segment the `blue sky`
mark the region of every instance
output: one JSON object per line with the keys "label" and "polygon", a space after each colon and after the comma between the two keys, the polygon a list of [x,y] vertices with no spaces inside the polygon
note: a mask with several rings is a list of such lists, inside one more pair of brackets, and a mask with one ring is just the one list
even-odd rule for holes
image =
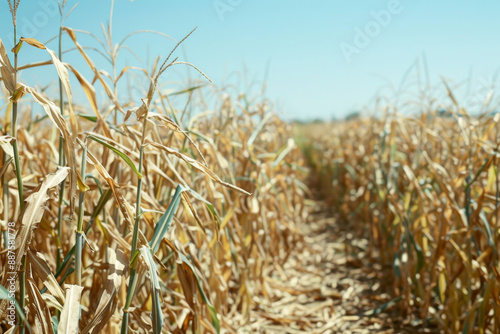
{"label": "blue sky", "polygon": [[[495,72],[499,69],[500,19],[500,2],[492,0],[469,1],[391,0],[354,1],[318,0],[303,1],[225,0],[216,1],[166,0],[116,0],[113,23],[115,41],[119,40],[132,31],[143,29],[159,30],[179,40],[197,25],[199,29],[185,42],[184,47],[177,55],[195,64],[220,85],[224,82],[224,75],[237,72],[242,73],[245,65],[247,82],[265,79],[267,67],[268,96],[276,102],[276,108],[283,117],[303,119],[342,117],[372,103],[375,96],[392,96],[408,71],[413,79],[417,77],[426,82],[425,73],[429,74],[429,83],[438,87],[442,76],[450,81],[463,101],[480,100],[496,82]],[[58,14],[51,13],[54,0],[21,0],[18,16],[20,34],[46,41],[57,33],[59,22]],[[109,22],[110,1],[96,0],[82,0],[65,24],[70,27],[90,31],[102,37],[100,24]],[[146,66],[157,55],[167,55],[174,43],[156,35],[143,34],[131,38],[128,43],[144,61],[142,65],[130,56],[123,56],[123,64]],[[0,36],[10,49],[12,43],[10,17],[6,0],[0,3]],[[47,58],[41,50],[28,56],[21,54],[20,64]],[[35,81],[44,84],[44,71],[23,74],[24,79],[34,76]],[[66,58],[78,65],[85,67],[76,53],[69,53]],[[184,75],[187,70],[178,68],[175,75]],[[69,0],[67,5],[70,9],[77,2]],[[48,47],[57,48],[54,42]]]}

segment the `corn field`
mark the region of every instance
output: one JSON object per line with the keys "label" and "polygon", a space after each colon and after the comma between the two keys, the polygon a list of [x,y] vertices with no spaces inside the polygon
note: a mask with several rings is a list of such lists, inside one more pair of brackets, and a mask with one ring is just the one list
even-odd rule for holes
{"label": "corn field", "polygon": [[393,294],[399,300],[399,308],[429,326],[436,326],[447,333],[495,333],[499,331],[500,314],[499,302],[498,217],[499,192],[498,173],[498,114],[473,117],[456,104],[450,110],[425,113],[417,117],[405,117],[394,111],[386,111],[383,117],[350,120],[327,125],[311,125],[302,130],[311,138],[304,152],[311,165],[313,178],[328,204],[342,220],[348,222],[351,231],[369,239],[370,254],[376,254],[372,260],[391,268],[391,277],[394,281]]}
{"label": "corn field", "polygon": [[[270,267],[284,263],[302,236],[295,225],[306,216],[303,197],[307,187],[299,181],[304,161],[291,136],[291,127],[269,112],[266,99],[253,100],[242,95],[233,100],[228,93],[214,89],[205,94],[216,97],[214,105],[209,105],[200,89],[209,79],[193,65],[171,57],[180,42],[161,63],[159,57],[152,68],[140,70],[150,85],[140,88],[145,93],[141,101],[118,101],[118,82],[130,68],[116,69],[114,77],[100,70],[78,40],[78,32],[62,25],[58,37],[67,34],[93,74],[93,79],[86,78],[69,63],[63,63],[60,55],[33,38],[21,38],[9,57],[5,45],[0,41],[0,64],[5,116],[2,120],[2,266],[1,270],[2,298],[0,308],[2,332],[93,333],[103,330],[110,333],[144,332],[201,333],[235,332],[237,327],[250,321],[254,296],[266,294],[265,274]],[[207,79],[170,95],[158,87],[159,78],[168,68],[177,65],[192,66]],[[47,65],[53,66],[60,86],[59,100],[54,100],[37,89],[17,80],[18,73]],[[172,96],[185,95],[212,110],[200,113],[181,124],[185,111],[171,105]],[[19,66],[17,57],[20,52],[29,52],[29,47],[45,50],[51,60]],[[103,45],[115,67],[120,47],[111,38],[112,32],[109,24]],[[69,76],[75,77],[87,99],[86,105],[74,105]],[[11,7],[15,31],[16,11],[20,2],[15,0]],[[43,107],[44,115],[33,112],[31,101]],[[98,101],[97,86],[107,95],[105,101]],[[11,299],[16,291],[17,301]],[[65,2],[60,6],[63,15]]]}
{"label": "corn field", "polygon": [[[17,35],[17,16],[21,0],[9,1],[15,45],[10,50],[0,38],[0,85],[3,97],[0,106],[1,187],[0,284],[0,333],[373,333],[425,332],[454,333],[498,333],[500,329],[499,223],[498,114],[470,116],[447,90],[454,105],[444,112],[433,110],[411,118],[386,109],[382,116],[319,124],[293,125],[273,114],[272,102],[261,95],[251,96],[216,86],[200,68],[177,57],[178,49],[194,30],[178,41],[148,68],[117,65],[129,35],[120,41],[113,40],[112,24],[103,27],[103,38],[63,25],[73,10],[60,1],[61,24],[56,45]],[[188,66],[200,76],[177,90],[165,89],[162,79],[178,66]],[[21,73],[43,68],[51,67],[56,95],[20,78]],[[113,70],[105,71],[80,40],[94,37]],[[18,56],[35,51],[46,56],[35,63],[21,64]],[[133,78],[140,95],[122,90],[124,78]],[[86,65],[82,69],[73,64],[76,57]],[[68,48],[74,51],[68,62],[64,53]]]}

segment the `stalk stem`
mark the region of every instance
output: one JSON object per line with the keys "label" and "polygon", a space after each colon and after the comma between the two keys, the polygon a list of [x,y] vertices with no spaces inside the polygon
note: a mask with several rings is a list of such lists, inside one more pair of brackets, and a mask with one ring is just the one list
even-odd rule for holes
{"label": "stalk stem", "polygon": [[[9,195],[8,182],[6,182],[5,177],[5,173],[2,177],[3,202],[4,218],[5,226],[2,226],[2,230],[4,246],[4,249],[8,249],[9,245],[8,244],[8,232],[7,228],[9,221]],[[3,163],[10,163],[10,162],[7,158],[7,154],[3,154]]]}
{"label": "stalk stem", "polygon": [[[82,268],[83,239],[83,229],[84,205],[85,192],[80,190],[79,201],[79,207],[77,228],[76,235],[76,252],[75,267],[76,279],[77,285],[81,286]],[[86,170],[87,144],[85,143],[83,147],[81,167],[81,174],[85,176]]]}
{"label": "stalk stem", "polygon": [[[13,101],[11,127],[11,135],[14,139],[13,143],[14,159],[16,175],[18,187],[19,207],[20,207],[21,215],[24,210],[23,181],[22,178],[22,171],[20,162],[17,138],[17,128],[18,106],[17,101]],[[23,256],[21,264],[21,269],[19,273],[20,287],[19,304],[22,311],[24,312],[25,302],[25,278],[26,256]],[[14,81],[16,89],[17,89],[18,51],[15,47],[14,58]],[[21,319],[19,326],[19,334],[25,334],[25,323]],[[17,46],[17,27],[14,23],[14,42]]]}
{"label": "stalk stem", "polygon": [[[142,178],[138,178],[138,182],[136,202],[136,214],[131,247],[130,270],[130,274],[129,287],[127,291],[127,295],[126,302],[123,309],[123,316],[122,321],[121,334],[125,334],[128,333],[128,319],[129,315],[128,311],[131,303],[137,282],[136,270],[133,264],[134,261],[138,243],[138,233],[141,211],[141,200],[142,182]],[[142,171],[144,152],[144,143],[146,135],[147,123],[147,114],[143,122],[143,126],[141,140],[140,154],[138,170],[141,175]]]}

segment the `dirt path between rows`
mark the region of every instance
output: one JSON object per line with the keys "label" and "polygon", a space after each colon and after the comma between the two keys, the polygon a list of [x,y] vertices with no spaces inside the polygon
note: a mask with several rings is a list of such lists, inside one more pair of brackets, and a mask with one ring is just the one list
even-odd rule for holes
{"label": "dirt path between rows", "polygon": [[[271,272],[266,279],[271,289],[269,298],[262,297],[254,298],[255,307],[252,311],[251,324],[239,329],[238,333],[407,333],[431,333],[425,330],[413,328],[408,321],[403,321],[396,308],[391,302],[392,298],[388,293],[391,282],[387,281],[380,266],[370,263],[368,253],[368,241],[364,239],[353,239],[349,232],[324,211],[324,206],[320,202],[309,222],[302,224],[305,245],[297,244],[296,246],[305,248],[302,254],[291,256],[284,266],[275,265],[276,269]],[[370,316],[375,311],[376,315]]]}

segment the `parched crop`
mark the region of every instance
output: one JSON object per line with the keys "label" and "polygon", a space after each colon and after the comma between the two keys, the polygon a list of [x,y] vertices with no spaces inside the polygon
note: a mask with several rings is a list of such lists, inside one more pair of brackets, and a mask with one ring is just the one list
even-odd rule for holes
{"label": "parched crop", "polygon": [[394,111],[377,118],[362,118],[328,124],[310,125],[301,129],[308,141],[304,145],[304,152],[313,170],[313,179],[334,212],[349,225],[349,230],[369,239],[374,261],[393,268],[394,294],[401,299],[399,306],[402,311],[413,316],[423,326],[437,326],[449,333],[496,333],[500,329],[499,298],[500,269],[498,260],[499,232],[499,182],[498,178],[499,114],[470,115],[458,105],[452,93],[448,90],[453,103],[450,109],[425,113],[417,117],[406,117]]}
{"label": "parched crop", "polygon": [[[0,40],[0,66],[5,115],[1,120],[2,234],[0,280],[4,288],[13,274],[17,283],[17,301],[5,290],[0,290],[0,313],[6,315],[11,304],[16,306],[19,332],[33,331],[68,333],[95,333],[103,330],[108,333],[145,332],[235,332],[237,327],[249,321],[255,294],[265,294],[264,268],[285,262],[302,236],[295,224],[305,216],[304,199],[305,186],[298,179],[304,160],[291,138],[291,127],[267,111],[266,100],[249,101],[243,96],[235,98],[206,84],[208,78],[192,64],[178,60],[174,52],[181,40],[161,63],[158,59],[150,69],[138,69],[147,87],[134,87],[145,92],[141,100],[121,100],[119,80],[129,74],[130,67],[119,69],[116,60],[125,40],[115,44],[112,39],[112,25],[106,27],[102,53],[110,59],[113,70],[112,75],[99,68],[79,40],[82,33],[60,24],[58,53],[35,39],[16,36],[15,14],[20,2],[15,2],[13,8],[15,45],[11,56]],[[161,75],[168,75],[168,68],[178,65],[191,66],[200,72],[202,79],[193,86],[173,93],[158,84]],[[54,79],[60,86],[58,99],[18,79],[19,71],[36,71],[39,66],[53,66]],[[216,98],[212,111],[207,108],[183,121],[185,110],[175,108],[171,98],[182,96],[206,106],[206,94]],[[19,65],[17,56],[34,48],[45,50],[49,60],[41,59],[39,63]],[[74,48],[85,61],[86,69],[77,68],[66,59],[62,61],[63,47]],[[87,100],[79,105],[74,102],[74,78]],[[0,326],[5,332],[10,327],[7,317],[2,316]],[[32,102],[42,107],[44,115],[33,111]],[[68,15],[64,2],[60,4],[61,18]],[[72,45],[63,45],[61,35],[68,35]],[[92,78],[83,76],[85,71],[91,73]]]}

